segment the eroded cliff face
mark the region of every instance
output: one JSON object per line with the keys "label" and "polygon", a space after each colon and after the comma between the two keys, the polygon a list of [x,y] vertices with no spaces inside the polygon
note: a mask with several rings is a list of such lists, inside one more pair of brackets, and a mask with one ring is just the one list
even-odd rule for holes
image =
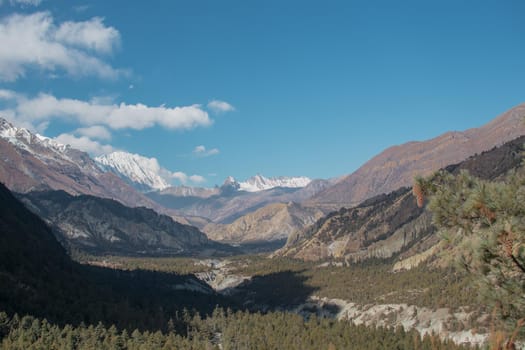
{"label": "eroded cliff face", "polygon": [[525,134],[525,124],[523,120],[525,113],[525,103],[508,111],[482,127],[470,129],[463,132],[448,132],[431,140],[420,142],[410,142],[397,146],[390,147],[370,160],[353,173],[340,180],[337,184],[322,191],[308,201],[308,205],[337,209],[343,206],[354,206],[366,199],[384,193],[390,192],[404,186],[411,186],[414,175],[427,175],[450,164],[461,162],[471,156],[501,145]]}
{"label": "eroded cliff face", "polygon": [[423,208],[418,208],[409,188],[404,188],[386,195],[379,196],[351,209],[344,208],[325,217],[306,229],[298,232],[290,237],[285,248],[277,254],[308,260],[320,260],[328,258],[343,258],[355,261],[373,257],[388,258],[418,240],[434,232],[429,214],[424,214]]}
{"label": "eroded cliff face", "polygon": [[[401,188],[386,195],[379,195],[349,209],[343,208],[330,214],[308,227],[291,234],[285,246],[274,255],[294,257],[306,260],[339,259],[357,261],[369,258],[388,258],[401,252],[403,258],[426,251],[439,241],[432,223],[431,214],[423,208],[419,208],[409,188]],[[521,165],[525,137],[521,137],[506,144],[470,158],[460,163],[445,167],[448,172],[457,173],[462,170],[467,170],[473,175],[486,179],[494,179]]]}
{"label": "eroded cliff face", "polygon": [[232,243],[242,243],[264,241],[270,241],[286,239],[292,232],[309,225],[313,223],[324,215],[323,212],[314,208],[305,208],[296,203],[277,203],[268,205],[251,213],[245,215],[239,218],[230,224],[208,224],[203,229],[210,239]]}

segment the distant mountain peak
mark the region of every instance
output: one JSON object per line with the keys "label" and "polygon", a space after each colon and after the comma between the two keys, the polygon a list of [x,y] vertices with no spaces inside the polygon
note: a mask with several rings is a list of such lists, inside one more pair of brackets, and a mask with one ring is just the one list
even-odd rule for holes
{"label": "distant mountain peak", "polygon": [[234,177],[230,176],[229,176],[224,180],[223,185],[230,185],[238,183]]}
{"label": "distant mountain peak", "polygon": [[240,190],[251,192],[256,192],[271,189],[276,187],[293,188],[302,188],[307,186],[312,180],[309,178],[304,176],[296,177],[287,177],[283,176],[267,178],[260,174],[256,174],[256,175],[250,178],[243,182],[239,182]]}
{"label": "distant mountain peak", "polygon": [[170,187],[169,180],[167,175],[169,172],[160,166],[156,158],[149,158],[136,154],[121,151],[117,151],[106,155],[96,157],[95,160],[103,169],[110,171],[121,177],[135,187],[141,190],[162,190]]}

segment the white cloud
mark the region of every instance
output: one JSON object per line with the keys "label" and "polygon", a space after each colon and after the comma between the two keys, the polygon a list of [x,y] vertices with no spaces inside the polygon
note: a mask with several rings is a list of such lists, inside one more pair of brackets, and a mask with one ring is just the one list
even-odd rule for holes
{"label": "white cloud", "polygon": [[102,53],[111,53],[120,43],[120,34],[114,27],[106,27],[103,23],[103,19],[99,17],[95,17],[87,21],[81,22],[74,22],[70,21],[62,23],[56,31],[55,37],[58,41],[69,45],[87,49]]}
{"label": "white cloud", "polygon": [[83,128],[79,128],[74,132],[77,134],[91,138],[95,139],[104,140],[109,140],[111,139],[111,135],[110,131],[106,128],[102,126],[98,125]]}
{"label": "white cloud", "polygon": [[[12,6],[16,5],[27,6],[37,6],[43,1],[41,0],[11,0],[9,1]],[[0,0],[0,6],[2,2]]]}
{"label": "white cloud", "polygon": [[206,180],[203,176],[197,175],[191,175],[189,178],[191,182],[195,183],[197,184],[206,182]]}
{"label": "white cloud", "polygon": [[197,156],[201,157],[205,157],[215,155],[220,153],[219,149],[215,148],[209,150],[208,151],[204,145],[199,145],[195,147],[192,153]]}
{"label": "white cloud", "polygon": [[71,145],[74,148],[84,151],[92,155],[97,156],[103,154],[107,154],[116,150],[110,145],[105,145],[93,140],[86,136],[82,136],[78,137],[74,135],[66,133],[62,133],[54,139],[59,143]]}
{"label": "white cloud", "polygon": [[115,69],[97,57],[97,53],[110,53],[120,43],[120,34],[115,28],[105,26],[101,19],[97,17],[85,22],[65,22],[58,26],[54,24],[54,19],[49,12],[38,12],[31,14],[13,14],[0,19],[0,81],[14,81],[27,74],[28,69],[35,68],[52,73],[64,71],[71,76],[94,76],[113,79],[125,72]]}
{"label": "white cloud", "polygon": [[206,151],[206,149],[204,145],[198,145],[200,146],[196,146],[193,152],[194,153],[202,153]]}
{"label": "white cloud", "polygon": [[201,126],[208,126],[213,123],[207,112],[202,109],[200,105],[195,105],[169,108],[163,105],[158,107],[150,107],[140,103],[136,104],[116,103],[108,104],[99,100],[85,101],[74,99],[59,99],[52,95],[41,93],[32,99],[8,90],[0,90],[0,97],[9,102],[9,107],[2,112],[11,115],[21,123],[38,123],[55,119],[74,121],[84,126],[103,126],[113,129],[131,129],[140,130],[158,125],[170,129],[190,129]]}
{"label": "white cloud", "polygon": [[194,184],[200,184],[206,182],[206,180],[203,176],[194,174],[194,175],[189,176],[183,172],[178,171],[180,172],[173,172],[170,177],[178,181],[182,184],[186,185],[189,181],[190,182]]}
{"label": "white cloud", "polygon": [[14,100],[19,98],[20,96],[20,95],[13,91],[4,89],[0,89],[0,99],[7,100]]}
{"label": "white cloud", "polygon": [[176,180],[177,180],[183,184],[186,184],[188,180],[188,176],[185,173],[181,172],[175,172],[171,174],[171,177]]}
{"label": "white cloud", "polygon": [[232,105],[224,101],[216,100],[211,100],[207,105],[208,109],[216,113],[221,113],[228,112],[236,110],[235,109]]}

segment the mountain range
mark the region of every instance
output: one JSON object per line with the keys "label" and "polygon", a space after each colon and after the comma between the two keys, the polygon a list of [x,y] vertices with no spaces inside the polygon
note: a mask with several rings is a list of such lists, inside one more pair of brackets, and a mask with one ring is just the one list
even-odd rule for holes
{"label": "mountain range", "polygon": [[[175,174],[160,166],[156,158],[149,158],[136,154],[121,151],[117,151],[94,158],[95,161],[101,169],[113,173],[138,190],[142,192],[159,191],[164,191],[181,196],[193,196],[198,193],[202,196],[207,197],[218,193],[218,188],[203,188],[183,186],[172,186],[170,182],[176,177]],[[256,192],[272,189],[277,187],[288,188],[301,188],[307,186],[312,180],[307,177],[302,176],[298,177],[288,177],[282,176],[269,178],[258,174],[244,181],[239,182],[231,176],[224,180],[224,184],[228,184],[239,191]]]}
{"label": "mountain range", "polygon": [[277,203],[300,202],[309,198],[316,193],[330,186],[333,182],[330,180],[314,180],[309,182],[307,186],[300,188],[276,187],[255,192],[250,192],[239,190],[239,183],[232,178],[227,178],[221,187],[213,189],[213,192],[202,189],[194,189],[190,191],[186,188],[184,188],[185,193],[181,195],[177,188],[169,188],[165,190],[156,192],[150,192],[146,194],[149,198],[166,207],[175,210],[184,215],[197,216],[204,217],[215,223],[226,224],[230,223],[242,216],[252,212],[267,205]]}
{"label": "mountain range", "polygon": [[[354,207],[369,199],[395,191],[403,187],[411,186],[414,176],[419,175],[426,175],[446,166],[463,161],[469,157],[489,150],[525,134],[525,103],[507,111],[482,127],[468,130],[464,132],[449,132],[427,141],[413,142],[389,148],[367,162],[352,174],[331,180],[314,180],[309,185],[298,191],[283,197],[275,196],[273,200],[282,203],[297,202],[303,210],[314,209],[326,214],[344,207]],[[237,241],[250,240],[257,236],[258,225],[253,224],[254,213],[245,213],[240,217],[231,216],[236,222],[228,218],[221,221],[221,225],[210,224],[201,228],[210,236],[219,239],[236,237]],[[280,220],[276,219],[272,225],[274,232],[288,232],[292,240],[300,234],[305,226],[295,225],[297,231],[291,230],[288,224],[279,225]],[[275,209],[269,202],[266,206],[253,206],[258,211],[268,213]],[[390,249],[378,246],[376,255],[391,256]],[[392,213],[392,217],[375,217],[376,221],[388,222],[401,213]],[[338,242],[331,247],[336,255]],[[220,211],[227,207],[218,205],[216,210]],[[305,212],[300,215],[305,217],[309,214]],[[410,197],[407,191],[405,201]],[[261,234],[262,238],[271,235]],[[231,232],[238,232],[232,236]],[[368,249],[365,255],[369,254]],[[191,214],[196,214],[198,210]]]}
{"label": "mountain range", "polygon": [[0,182],[4,183],[11,191],[24,193],[35,190],[63,190],[73,195],[84,194],[115,199],[126,205],[133,206],[144,206],[165,213],[165,209],[139,192],[112,173],[102,170],[94,160],[86,153],[37,134],[32,133],[26,129],[16,127],[0,117],[0,152],[2,156],[0,163]]}
{"label": "mountain range", "polygon": [[[484,126],[461,132],[449,132],[428,141],[412,142],[389,148],[367,162],[352,174],[328,180],[319,179],[313,180],[306,177],[283,177],[267,178],[259,174],[241,183],[229,176],[220,187],[206,188],[170,185],[172,173],[160,166],[156,159],[123,152],[116,152],[93,159],[87,154],[53,140],[14,126],[0,118],[0,181],[13,191],[21,193],[63,190],[73,196],[85,195],[115,200],[131,208],[139,206],[152,209],[158,213],[167,215],[181,224],[196,226],[211,238],[230,243],[281,240],[289,237],[293,240],[302,235],[301,231],[320,217],[343,207],[355,207],[369,199],[410,185],[415,174],[424,175],[450,164],[456,163],[525,134],[525,125],[522,121],[525,110],[525,105],[520,105],[503,114]],[[76,201],[77,210],[91,211],[91,206],[103,206],[103,201]],[[58,225],[57,215],[50,215],[45,219]],[[131,244],[128,249],[136,252],[139,246]],[[331,249],[336,252],[340,244],[336,243]],[[391,220],[377,216],[376,220]],[[94,233],[85,231],[90,238]],[[32,207],[37,211],[38,204]]]}

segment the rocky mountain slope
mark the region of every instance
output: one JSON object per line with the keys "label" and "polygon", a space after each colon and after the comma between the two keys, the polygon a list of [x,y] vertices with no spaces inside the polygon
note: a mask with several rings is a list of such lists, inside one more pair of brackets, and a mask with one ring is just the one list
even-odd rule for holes
{"label": "rocky mountain slope", "polygon": [[245,215],[228,224],[219,224],[211,223],[202,228],[208,237],[214,240],[230,243],[244,243],[264,241],[270,241],[286,239],[293,232],[311,224],[324,215],[322,211],[312,208],[305,208],[296,203],[291,202],[289,203],[280,203],[270,204],[251,213]]}
{"label": "rocky mountain slope", "polygon": [[415,174],[425,175],[451,164],[457,163],[473,155],[490,149],[525,134],[525,124],[523,120],[525,116],[525,103],[506,112],[482,127],[470,129],[463,132],[448,132],[431,140],[420,142],[411,142],[398,146],[394,146],[387,149],[367,162],[355,172],[347,176],[331,187],[319,193],[305,204],[315,206],[324,206],[335,210],[343,206],[351,206],[356,205],[368,198],[384,193],[388,193],[403,186],[410,186]]}
{"label": "rocky mountain slope", "polygon": [[22,193],[37,190],[63,190],[73,195],[86,194],[106,198],[115,199],[128,206],[144,206],[169,215],[185,223],[192,220],[182,217],[172,210],[168,210],[136,190],[113,173],[102,170],[88,154],[75,149],[67,145],[60,144],[53,140],[31,132],[23,128],[18,128],[0,117],[0,182],[4,183],[11,191]]}
{"label": "rocky mountain slope", "polygon": [[[387,258],[401,252],[409,255],[425,251],[438,241],[431,223],[431,215],[422,208],[418,208],[410,188],[403,187],[393,192],[377,196],[349,209],[343,208],[324,217],[312,225],[291,235],[283,248],[274,254],[278,256],[286,256],[308,260],[319,260],[329,258],[347,259],[353,261],[375,257]],[[493,179],[521,165],[524,140],[524,136],[481,154],[472,157],[458,164],[446,167],[447,172],[458,173],[462,168],[476,176],[487,179]]]}
{"label": "rocky mountain slope", "polygon": [[44,191],[42,192],[30,192],[19,196],[26,206],[49,223],[60,239],[79,249],[93,253],[123,254],[147,254],[162,255],[169,254],[186,255],[200,253],[205,255],[220,252],[233,252],[232,248],[211,241],[195,227],[181,224],[164,215],[160,215],[150,209],[142,207],[132,208],[126,207],[117,201],[86,195],[73,196],[63,191]]}

